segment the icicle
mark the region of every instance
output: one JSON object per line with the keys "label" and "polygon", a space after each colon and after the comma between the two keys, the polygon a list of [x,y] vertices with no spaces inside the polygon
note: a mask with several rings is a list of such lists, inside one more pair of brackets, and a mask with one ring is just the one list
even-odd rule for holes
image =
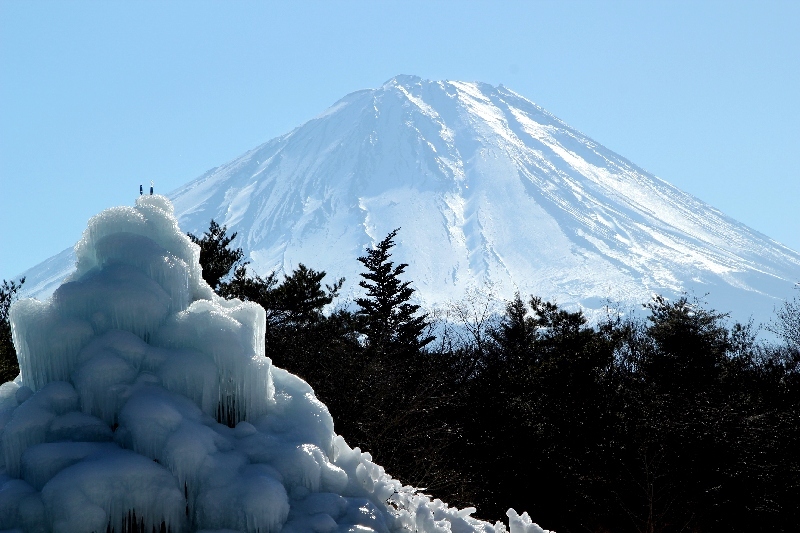
{"label": "icicle", "polygon": [[169,348],[190,348],[209,357],[216,364],[219,383],[218,403],[213,413],[206,412],[232,427],[242,420],[254,420],[267,413],[268,407],[274,396],[274,388],[270,371],[270,360],[263,356],[263,337],[259,338],[256,333],[260,329],[252,324],[265,324],[264,308],[249,302],[240,303],[231,308],[226,308],[215,302],[200,300],[192,303],[188,309],[170,318],[153,339],[153,344]]}
{"label": "icicle", "polygon": [[78,352],[91,339],[93,332],[91,325],[84,320],[60,317],[49,304],[33,300],[20,300],[11,307],[10,318],[14,342],[17,349],[23,383],[35,391],[51,381],[68,380],[73,369]]}
{"label": "icicle", "polygon": [[69,383],[52,381],[14,410],[11,418],[4,428],[0,442],[7,471],[14,477],[20,477],[20,471],[23,452],[31,446],[45,442],[51,422],[58,416],[77,409],[78,405],[78,395]]}
{"label": "icicle", "polygon": [[137,518],[143,522],[146,531],[160,530],[162,522],[173,531],[181,531],[185,525],[185,502],[182,491],[169,471],[147,458],[129,451],[120,449],[112,450],[104,449],[102,453],[96,453],[77,463],[62,470],[46,483],[42,490],[42,499],[54,522],[59,524],[59,531],[66,533],[79,533],[87,531],[105,531],[108,526],[119,532],[123,531],[123,525],[129,513],[135,513]]}

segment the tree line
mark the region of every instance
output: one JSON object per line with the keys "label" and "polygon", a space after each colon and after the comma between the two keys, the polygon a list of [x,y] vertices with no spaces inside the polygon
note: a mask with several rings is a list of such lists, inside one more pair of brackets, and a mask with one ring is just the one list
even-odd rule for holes
{"label": "tree line", "polygon": [[[453,505],[477,507],[476,517],[501,521],[508,506],[527,511],[544,527],[562,532],[790,531],[800,522],[800,460],[796,450],[800,448],[800,299],[785,303],[769,326],[778,342],[759,342],[752,324],[728,324],[727,316],[687,297],[672,301],[660,296],[645,304],[644,316],[609,315],[597,324],[542,298],[516,296],[497,317],[481,302],[454,308],[459,328],[440,327],[434,339],[431,318],[412,303],[413,286],[402,279],[406,265],[391,261],[397,229],[358,259],[364,269],[360,282],[365,294],[350,306],[325,311],[337,297],[344,279],[323,286],[326,273],[301,265],[289,274],[261,277],[250,272],[242,250],[232,246],[235,236],[213,221],[202,236],[189,235],[200,247],[204,279],[221,295],[257,302],[267,310],[266,348],[274,363],[306,379],[334,416],[336,432],[374,457],[391,475]],[[12,300],[20,285],[4,283],[1,303]],[[4,367],[10,366],[7,346],[2,348]]]}
{"label": "tree line", "polygon": [[[545,527],[561,531],[684,531],[793,530],[798,521],[800,420],[800,302],[796,298],[779,310],[771,327],[779,343],[758,342],[753,324],[727,324],[727,316],[686,297],[671,301],[659,296],[646,304],[643,317],[613,315],[592,326],[581,312],[569,311],[535,296],[514,298],[496,318],[476,301],[469,308],[455,307],[454,317],[462,322],[457,330],[440,327],[436,341],[430,334],[431,318],[410,303],[414,288],[401,278],[407,265],[391,262],[396,230],[358,259],[364,268],[360,283],[366,294],[352,306],[322,313],[337,295],[343,280],[322,288],[325,273],[301,266],[281,279],[249,275],[238,248],[225,266],[234,276],[215,285],[220,294],[256,301],[268,310],[267,352],[276,364],[306,379],[331,411],[338,431],[353,445],[367,451],[394,476],[452,504],[477,507],[477,516],[493,520],[502,519],[508,506],[527,510]],[[212,223],[208,233],[192,238],[202,246],[226,232]],[[200,261],[217,261],[207,251]]]}

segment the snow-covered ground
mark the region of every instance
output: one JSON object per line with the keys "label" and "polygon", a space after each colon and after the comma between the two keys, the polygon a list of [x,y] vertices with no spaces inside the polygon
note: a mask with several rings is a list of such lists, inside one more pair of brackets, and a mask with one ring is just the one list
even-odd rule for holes
{"label": "snow-covered ground", "polygon": [[[457,510],[419,493],[387,475],[371,458],[336,435],[329,412],[303,380],[274,366],[264,352],[265,311],[257,304],[218,298],[200,276],[199,249],[181,231],[165,196],[142,196],[133,207],[112,208],[93,218],[76,248],[76,272],[44,302],[31,299],[16,301],[11,311],[14,342],[20,356],[21,375],[0,387],[0,530],[70,533],[124,529],[124,522],[135,518],[148,532],[164,523],[169,531],[314,532],[359,532],[496,533],[508,531],[503,523],[490,524],[471,517],[474,509]],[[543,531],[527,517],[508,510],[510,533],[535,533]]]}
{"label": "snow-covered ground", "polygon": [[[800,255],[661,180],[600,145],[511,90],[479,83],[422,80],[412,76],[397,76],[379,88],[352,93],[309,122],[209,172],[170,194],[182,229],[199,235],[212,218],[240,234],[236,244],[242,246],[257,272],[290,271],[300,263],[348,279],[343,296],[352,297],[358,290],[359,254],[399,226],[395,259],[408,263],[407,276],[417,290],[418,302],[430,309],[461,299],[468,291],[488,287],[500,298],[511,298],[516,290],[599,314],[608,302],[637,307],[657,292],[672,297],[686,291],[708,299],[720,311],[732,311],[738,320],[766,321],[800,278]],[[47,294],[69,270],[69,252],[28,272],[28,294]]]}

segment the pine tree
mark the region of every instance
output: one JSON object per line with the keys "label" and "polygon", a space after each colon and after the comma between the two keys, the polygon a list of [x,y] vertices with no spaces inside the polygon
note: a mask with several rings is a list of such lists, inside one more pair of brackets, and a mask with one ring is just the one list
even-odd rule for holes
{"label": "pine tree", "polygon": [[356,314],[360,321],[359,331],[366,336],[367,349],[378,354],[417,353],[435,338],[423,334],[428,324],[426,314],[416,314],[421,306],[409,303],[414,291],[409,281],[401,281],[400,276],[408,265],[404,263],[395,266],[391,260],[391,251],[399,228],[389,233],[386,238],[358,259],[367,270],[360,275],[364,279],[358,284],[368,291],[365,297],[357,298],[356,302],[360,309]]}
{"label": "pine tree", "polygon": [[242,248],[230,248],[229,246],[236,237],[237,233],[227,236],[227,226],[221,226],[212,219],[209,226],[209,230],[200,238],[190,233],[186,234],[192,241],[200,246],[200,261],[203,279],[216,291],[219,287],[221,280],[229,274],[233,268],[245,266],[240,264],[244,256]]}
{"label": "pine tree", "polygon": [[321,280],[326,276],[326,272],[311,269],[300,263],[291,275],[286,275],[283,283],[276,287],[274,293],[274,307],[284,315],[286,320],[299,324],[307,324],[321,318],[323,308],[331,303],[337,296],[344,282],[344,278],[339,279],[332,285],[326,285],[323,290]]}
{"label": "pine tree", "polygon": [[275,287],[277,284],[277,276],[273,272],[263,278],[255,274],[248,273],[246,264],[236,267],[234,272],[227,281],[221,281],[218,285],[215,292],[219,295],[227,299],[236,298],[246,301],[251,301],[259,304],[266,309],[271,309],[274,298]]}

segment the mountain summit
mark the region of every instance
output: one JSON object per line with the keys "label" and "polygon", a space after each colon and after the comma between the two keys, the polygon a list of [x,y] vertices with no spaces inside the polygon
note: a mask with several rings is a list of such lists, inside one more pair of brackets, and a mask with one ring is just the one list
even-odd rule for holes
{"label": "mountain summit", "polygon": [[[431,81],[412,76],[397,76],[376,89],[353,92],[308,122],[177,189],[171,195],[183,231],[203,232],[212,218],[239,234],[239,240],[256,272],[290,271],[300,263],[349,279],[344,291],[357,292],[358,255],[399,226],[395,259],[409,264],[406,278],[413,281],[421,304],[431,307],[462,298],[470,288],[490,287],[497,296],[509,298],[517,291],[592,310],[599,310],[609,301],[635,305],[648,301],[652,294],[708,293],[711,304],[723,311],[738,309],[763,321],[800,278],[800,255],[650,174],[572,128],[537,105],[505,87],[455,81]],[[35,285],[35,272],[27,273]]]}

